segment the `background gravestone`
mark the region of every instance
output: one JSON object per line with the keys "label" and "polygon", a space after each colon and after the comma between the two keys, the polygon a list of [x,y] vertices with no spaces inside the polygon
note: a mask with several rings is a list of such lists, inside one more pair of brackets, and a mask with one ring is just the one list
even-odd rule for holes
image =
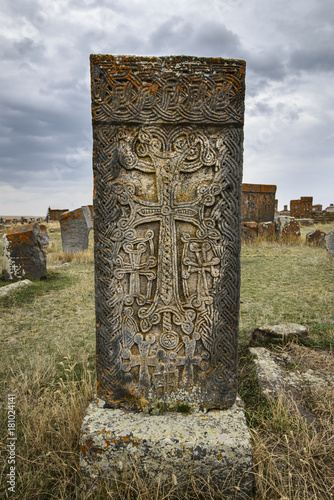
{"label": "background gravestone", "polygon": [[257,223],[274,221],[275,209],[276,203],[275,196],[277,187],[276,185],[254,184],[248,184],[242,183],[242,221],[245,222],[258,222]]}
{"label": "background gravestone", "polygon": [[300,200],[291,200],[290,203],[290,216],[298,219],[299,217],[300,219],[307,218],[312,218],[312,209],[313,197],[301,197]]}
{"label": "background gravestone", "polygon": [[84,206],[73,211],[67,212],[60,215],[60,225],[63,251],[73,253],[80,252],[88,248],[89,240],[89,233],[92,227],[92,223],[91,212],[88,206]]}
{"label": "background gravestone", "polygon": [[46,253],[44,250],[44,237],[37,222],[21,226],[4,233],[3,238],[2,273],[5,280],[32,278],[43,278],[47,276],[46,259]]}
{"label": "background gravestone", "polygon": [[61,215],[64,213],[70,211],[67,209],[53,209],[49,208],[48,211],[48,216],[50,221],[57,221],[59,220]]}

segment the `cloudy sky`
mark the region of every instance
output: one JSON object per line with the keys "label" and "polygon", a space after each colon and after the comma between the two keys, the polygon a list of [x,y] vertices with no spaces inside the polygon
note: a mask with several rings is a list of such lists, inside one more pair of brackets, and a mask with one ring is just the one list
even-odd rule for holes
{"label": "cloudy sky", "polygon": [[73,209],[92,202],[91,135],[89,60],[90,53],[149,55],[187,55],[244,59],[247,63],[244,169],[244,182],[270,184],[276,184],[280,210],[293,199],[308,196],[325,207],[334,202],[334,0],[14,0],[2,0],[0,7],[2,26],[0,37],[1,66],[0,81],[0,215],[45,215],[48,207]]}

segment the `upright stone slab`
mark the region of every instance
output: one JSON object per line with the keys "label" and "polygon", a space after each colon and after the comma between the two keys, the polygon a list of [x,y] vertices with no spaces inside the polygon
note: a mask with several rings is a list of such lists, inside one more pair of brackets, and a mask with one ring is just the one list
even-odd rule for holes
{"label": "upright stone slab", "polygon": [[277,187],[276,185],[246,184],[242,184],[242,222],[273,222],[274,218],[276,202],[275,197]]}
{"label": "upright stone slab", "polygon": [[64,252],[75,253],[88,249],[89,239],[89,233],[92,227],[92,219],[90,210],[88,206],[84,206],[73,211],[67,212],[60,215],[60,223],[62,242],[62,247]]}
{"label": "upright stone slab", "polygon": [[291,200],[290,203],[290,215],[295,218],[312,218],[312,209],[313,197],[301,197],[300,200]]}
{"label": "upright stone slab", "polygon": [[2,270],[3,278],[6,280],[32,278],[43,278],[47,276],[46,259],[46,253],[44,249],[44,237],[37,222],[24,225],[6,232],[3,236]]}
{"label": "upright stone slab", "polygon": [[[124,56],[92,55],[91,60],[93,133],[94,137],[93,165],[95,187],[94,212],[97,342],[97,393],[110,429],[91,405],[85,417],[81,443],[83,472],[89,476],[112,469],[119,460],[112,456],[101,458],[105,442],[119,444],[126,456],[128,449],[122,437],[128,432],[126,412],[142,410],[155,413],[161,407],[176,411],[179,404],[194,414],[185,417],[184,426],[192,426],[197,411],[234,408],[237,392],[237,349],[240,273],[239,255],[240,248],[241,196],[245,65],[243,61],[186,57],[141,58]],[[145,420],[145,430],[139,422],[130,433],[135,441],[154,442],[154,432],[159,433],[159,422]],[[233,468],[231,462],[222,475],[221,446],[217,440],[214,446],[215,464],[221,485]],[[160,439],[157,469],[164,468],[167,449]],[[241,434],[250,450],[246,424],[240,421]],[[226,412],[218,412],[222,428],[229,428]],[[145,465],[149,448],[143,445],[141,460]],[[182,462],[182,454],[176,452],[174,460]],[[242,458],[241,474],[245,474],[245,463]],[[181,433],[178,440],[187,440]]]}
{"label": "upright stone slab", "polygon": [[159,397],[164,400],[181,399],[199,404],[204,408],[226,408],[234,404],[237,387],[237,346],[240,273],[239,269],[241,188],[244,100],[244,65],[242,61],[188,57],[143,58],[101,55],[93,55],[91,59],[92,79],[92,106],[94,137],[96,302],[98,395],[111,406],[137,407],[142,397],[152,401]]}

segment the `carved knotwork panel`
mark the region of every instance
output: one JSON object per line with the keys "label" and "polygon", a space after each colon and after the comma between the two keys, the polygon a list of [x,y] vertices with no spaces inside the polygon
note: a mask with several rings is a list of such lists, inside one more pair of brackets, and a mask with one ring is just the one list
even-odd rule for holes
{"label": "carved knotwork panel", "polygon": [[240,216],[243,132],[239,126],[224,128],[212,125],[134,124],[107,123],[103,120],[94,124],[95,227],[97,351],[98,394],[111,405],[138,407],[140,398],[171,400],[180,399],[197,403],[207,408],[223,408],[232,405],[236,396],[237,340],[239,297]]}

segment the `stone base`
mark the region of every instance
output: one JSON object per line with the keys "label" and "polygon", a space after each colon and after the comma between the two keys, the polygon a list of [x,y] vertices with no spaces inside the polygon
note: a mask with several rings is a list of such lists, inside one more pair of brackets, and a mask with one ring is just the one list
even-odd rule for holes
{"label": "stone base", "polygon": [[207,413],[199,412],[190,414],[176,413],[169,413],[158,415],[128,412],[120,409],[103,409],[104,402],[99,399],[91,403],[85,414],[80,438],[81,454],[80,464],[83,482],[90,487],[97,483],[99,477],[131,481],[134,471],[154,486],[159,484],[165,488],[174,485],[184,486],[191,477],[204,479],[214,490],[225,494],[226,498],[246,499],[252,497],[253,483],[251,442],[241,401],[238,397],[235,405],[227,410],[212,410]]}

